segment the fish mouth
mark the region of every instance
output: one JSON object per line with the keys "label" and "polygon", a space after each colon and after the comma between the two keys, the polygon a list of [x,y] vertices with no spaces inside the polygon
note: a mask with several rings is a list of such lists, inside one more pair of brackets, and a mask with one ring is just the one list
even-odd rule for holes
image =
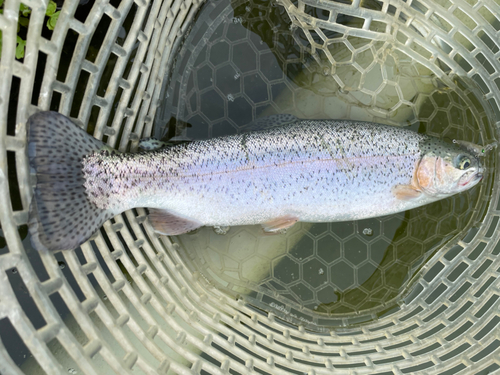
{"label": "fish mouth", "polygon": [[465,174],[460,178],[459,185],[460,187],[464,187],[470,184],[471,183],[475,184],[482,180],[484,176],[484,175],[481,170],[476,172],[472,172]]}

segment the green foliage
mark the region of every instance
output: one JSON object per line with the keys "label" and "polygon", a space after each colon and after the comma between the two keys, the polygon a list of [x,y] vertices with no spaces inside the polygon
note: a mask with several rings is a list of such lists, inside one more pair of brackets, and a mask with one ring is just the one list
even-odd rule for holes
{"label": "green foliage", "polygon": [[25,17],[19,17],[18,22],[19,25],[27,28],[29,23],[29,19]]}
{"label": "green foliage", "polygon": [[46,14],[49,18],[47,22],[47,28],[50,30],[54,30],[55,27],[59,16],[60,15],[60,11],[55,11],[57,10],[57,6],[55,2],[51,0],[50,0],[48,5],[47,7]]}
{"label": "green foliage", "polygon": [[[54,1],[50,0],[46,10],[46,15],[48,18],[46,26],[50,30],[54,30],[59,16],[61,11],[57,11],[57,5]],[[23,28],[27,29],[29,25],[29,17],[32,11],[29,7],[22,3],[20,5],[17,29],[18,34]],[[16,59],[20,59],[24,57],[25,51],[26,41],[22,37],[18,35],[17,37],[16,46]],[[3,14],[3,10],[4,0],[0,0],[0,14]],[[0,29],[0,57],[1,59],[2,39],[2,32]]]}
{"label": "green foliage", "polygon": [[[2,42],[2,32],[0,29],[0,56],[1,58]],[[0,0],[0,13],[3,14],[3,6],[4,0]]]}
{"label": "green foliage", "polygon": [[17,36],[16,56],[16,59],[20,59],[24,57],[26,41],[21,38],[22,37]]}
{"label": "green foliage", "polygon": [[56,12],[57,6],[55,2],[51,0],[47,6],[46,15],[50,17],[51,16]]}
{"label": "green foliage", "polygon": [[31,9],[27,6],[22,3],[21,2],[20,9],[20,13],[24,16],[26,17],[27,16],[31,13]]}
{"label": "green foliage", "polygon": [[56,24],[59,16],[60,15],[60,11],[58,11],[50,15],[48,22],[47,20],[47,26],[49,30],[54,30]]}

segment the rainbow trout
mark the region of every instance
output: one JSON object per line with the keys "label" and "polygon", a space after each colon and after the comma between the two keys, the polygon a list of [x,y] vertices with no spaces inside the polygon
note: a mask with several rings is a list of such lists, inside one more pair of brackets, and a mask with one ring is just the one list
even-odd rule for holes
{"label": "rainbow trout", "polygon": [[288,228],[298,221],[321,222],[356,220],[397,213],[433,202],[472,188],[482,179],[483,171],[479,157],[478,146],[465,142],[450,143],[402,128],[371,123],[341,120],[301,120],[288,115],[278,115],[267,118],[268,128],[264,130],[185,143],[154,151],[125,154],[114,151],[100,141],[92,137],[64,116],[53,112],[40,112],[29,118],[29,160],[38,177],[30,210],[29,226],[34,246],[38,249],[58,250],[73,249],[88,239],[106,220],[126,210],[137,207],[148,207],[150,222],[158,232],[169,235],[179,235],[203,226],[227,226],[261,224],[266,232],[275,232]]}

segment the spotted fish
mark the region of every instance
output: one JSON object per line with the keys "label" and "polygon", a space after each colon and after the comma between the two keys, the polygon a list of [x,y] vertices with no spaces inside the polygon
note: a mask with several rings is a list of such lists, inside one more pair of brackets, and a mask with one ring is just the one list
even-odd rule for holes
{"label": "spotted fish", "polygon": [[466,142],[451,143],[406,129],[372,123],[342,120],[300,120],[288,115],[279,115],[266,119],[267,129],[205,140],[187,142],[153,151],[130,154],[116,152],[88,134],[63,115],[53,112],[40,112],[29,118],[29,161],[38,178],[30,209],[29,226],[34,246],[38,249],[58,250],[73,249],[88,239],[106,220],[126,210],[136,207],[148,207],[150,222],[158,232],[169,235],[179,235],[203,226],[225,227],[238,225],[261,224],[266,232],[277,232],[299,222],[327,222],[363,219],[396,213],[427,204],[471,188],[481,180],[483,173],[477,146]]}

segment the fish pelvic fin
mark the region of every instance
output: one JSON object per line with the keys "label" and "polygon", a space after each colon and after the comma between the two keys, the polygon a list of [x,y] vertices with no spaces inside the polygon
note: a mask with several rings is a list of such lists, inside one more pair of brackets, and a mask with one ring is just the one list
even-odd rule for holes
{"label": "fish pelvic fin", "polygon": [[148,216],[151,223],[156,232],[166,235],[178,235],[186,233],[194,230],[203,226],[203,224],[195,220],[188,218],[182,217],[171,212],[167,210],[160,209],[148,208],[149,214]]}
{"label": "fish pelvic fin", "polygon": [[297,217],[290,215],[285,215],[287,216],[280,217],[273,219],[261,224],[263,229],[265,233],[279,233],[285,231],[293,226],[299,220]]}
{"label": "fish pelvic fin", "polygon": [[56,112],[40,112],[31,116],[28,121],[28,152],[30,167],[35,171],[37,180],[30,206],[29,219],[28,225],[32,244],[39,251],[53,251],[74,249],[91,237],[113,213],[108,210],[100,209],[89,200],[84,185],[85,180],[82,170],[82,160],[84,156],[101,149],[108,148],[105,144],[89,135],[68,118]]}

